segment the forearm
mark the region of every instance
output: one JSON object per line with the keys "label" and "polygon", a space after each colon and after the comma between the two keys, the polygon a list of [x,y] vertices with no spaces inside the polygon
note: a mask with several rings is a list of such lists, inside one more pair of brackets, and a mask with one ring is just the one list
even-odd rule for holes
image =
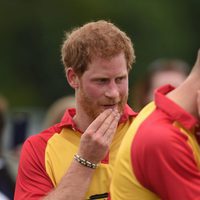
{"label": "forearm", "polygon": [[45,200],[72,200],[76,199],[77,200],[81,200],[85,199],[85,195],[89,187],[92,177],[93,174],[95,170],[88,167],[86,167],[82,165],[76,161],[73,161],[70,167],[67,172],[61,180],[61,181],[57,187],[44,198],[42,199]]}

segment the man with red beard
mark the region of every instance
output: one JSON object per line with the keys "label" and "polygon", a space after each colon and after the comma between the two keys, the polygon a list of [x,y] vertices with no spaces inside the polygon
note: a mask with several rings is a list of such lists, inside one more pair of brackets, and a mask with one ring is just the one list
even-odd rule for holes
{"label": "man with red beard", "polygon": [[62,200],[97,199],[107,199],[114,165],[115,158],[122,140],[126,132],[136,115],[127,104],[128,92],[128,75],[132,65],[135,60],[134,50],[130,38],[122,31],[113,24],[106,21],[100,20],[100,21],[88,23],[79,28],[74,29],[71,33],[66,34],[66,39],[63,44],[62,49],[62,58],[68,82],[75,91],[76,105],[76,109],[68,109],[64,115],[60,123],[55,125],[44,131],[27,139],[23,146],[19,167],[15,193],[15,200],[28,199]]}

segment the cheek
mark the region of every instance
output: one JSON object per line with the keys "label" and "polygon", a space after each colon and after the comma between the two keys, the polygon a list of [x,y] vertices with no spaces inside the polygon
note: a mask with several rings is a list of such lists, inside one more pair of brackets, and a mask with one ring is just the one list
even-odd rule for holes
{"label": "cheek", "polygon": [[129,84],[125,83],[121,85],[120,88],[120,93],[123,95],[128,95],[129,90],[128,85]]}
{"label": "cheek", "polygon": [[98,100],[103,94],[104,96],[104,90],[102,88],[96,87],[92,85],[88,85],[88,86],[84,88],[86,89],[84,89],[86,93],[88,96],[89,97],[95,99],[93,100]]}

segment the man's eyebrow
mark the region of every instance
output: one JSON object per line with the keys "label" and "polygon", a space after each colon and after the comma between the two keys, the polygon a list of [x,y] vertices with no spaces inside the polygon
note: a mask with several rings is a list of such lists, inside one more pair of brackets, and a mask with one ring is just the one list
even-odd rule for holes
{"label": "man's eyebrow", "polygon": [[97,76],[98,77],[94,77],[90,80],[97,80],[102,79],[100,80],[106,79],[104,80],[111,79],[109,77],[105,77]]}

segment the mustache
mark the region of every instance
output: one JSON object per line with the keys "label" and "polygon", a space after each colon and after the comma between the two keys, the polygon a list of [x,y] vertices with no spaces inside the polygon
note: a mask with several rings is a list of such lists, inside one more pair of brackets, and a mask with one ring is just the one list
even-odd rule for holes
{"label": "mustache", "polygon": [[114,99],[111,98],[108,99],[108,98],[101,101],[100,104],[103,105],[112,105],[119,104],[117,105],[122,104],[124,104],[124,102],[127,102],[128,96],[124,96],[126,97],[122,97],[116,98],[115,99],[113,98]]}
{"label": "mustache", "polygon": [[109,100],[101,102],[101,105],[112,105],[119,104],[123,101],[119,100]]}

